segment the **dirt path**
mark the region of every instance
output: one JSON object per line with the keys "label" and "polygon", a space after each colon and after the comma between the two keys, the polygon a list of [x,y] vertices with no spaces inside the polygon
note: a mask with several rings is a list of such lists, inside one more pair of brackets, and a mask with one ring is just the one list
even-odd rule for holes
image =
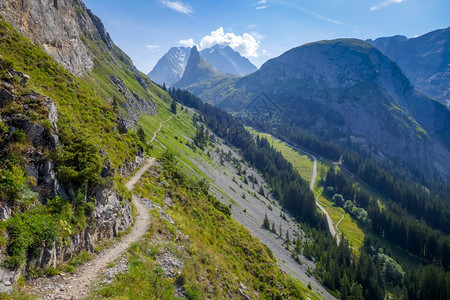
{"label": "dirt path", "polygon": [[158,133],[161,131],[163,123],[165,123],[169,121],[173,118],[173,114],[172,116],[170,116],[167,120],[163,121],[160,122],[158,130],[155,131],[152,138],[148,143],[148,144],[153,142],[156,138]]}
{"label": "dirt path", "polygon": [[[150,224],[150,218],[146,209],[139,199],[133,193],[132,198],[132,204],[136,209],[138,213],[131,231],[112,247],[103,251],[96,257],[82,266],[72,275],[64,278],[64,282],[57,284],[56,288],[52,289],[44,294],[38,291],[41,299],[78,299],[88,294],[91,285],[99,275],[100,271],[105,268],[125,251],[133,243],[137,241],[144,235]],[[127,189],[131,191],[140,178],[149,168],[155,164],[156,158],[148,158],[146,162],[126,184]],[[51,278],[42,278],[43,283],[34,286],[39,286],[52,285]]]}
{"label": "dirt path", "polygon": [[[329,230],[331,234],[336,240],[339,245],[340,241],[340,235],[338,235],[334,226],[334,224],[331,218],[328,213],[322,205],[318,202],[318,198],[320,197],[320,194],[316,196],[316,204],[326,217]],[[312,157],[314,161],[313,168],[312,176],[310,186],[311,191],[315,190],[314,189],[314,185],[317,177],[317,160],[315,156],[307,153],[310,157]],[[341,217],[341,219],[339,222],[343,219]],[[337,224],[336,227],[337,229]]]}
{"label": "dirt path", "polygon": [[343,220],[345,216],[343,213],[340,219],[336,224],[336,229],[340,232],[341,236],[343,234],[341,230],[339,229],[339,225],[342,220]]}

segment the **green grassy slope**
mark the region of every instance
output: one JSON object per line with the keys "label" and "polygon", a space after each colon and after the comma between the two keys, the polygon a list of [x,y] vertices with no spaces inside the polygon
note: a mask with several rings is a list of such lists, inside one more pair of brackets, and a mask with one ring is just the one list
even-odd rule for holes
{"label": "green grassy slope", "polygon": [[[156,208],[151,211],[152,225],[145,239],[134,246],[128,251],[127,257],[131,264],[129,272],[123,273],[110,285],[99,286],[91,298],[104,297],[136,297],[140,299],[147,299],[155,297],[165,299],[174,299],[173,291],[178,290],[178,296],[183,295],[189,299],[205,299],[240,298],[247,294],[251,298],[271,299],[279,297],[286,299],[303,299],[308,290],[280,271],[270,251],[258,241],[244,228],[231,219],[210,196],[196,188],[195,180],[184,174],[182,170],[176,166],[176,160],[170,161],[163,159],[163,166],[156,167],[154,172],[150,171],[140,183],[138,189],[141,195],[163,206],[170,194],[173,202],[164,210],[175,221],[174,225],[162,218],[162,209]],[[161,255],[169,252],[185,264],[173,278],[163,278],[162,274]],[[314,295],[307,295],[314,300]]]}
{"label": "green grassy slope", "polygon": [[[206,295],[214,298],[231,296],[238,297],[243,293],[263,298],[277,297],[299,299],[311,292],[281,272],[269,250],[250,235],[250,233],[216,208],[221,207],[208,196],[192,189],[191,181],[180,183],[178,177],[187,177],[197,183],[203,174],[188,157],[208,160],[212,165],[217,164],[204,152],[186,145],[196,133],[192,121],[193,111],[184,110],[165,124],[157,138],[148,149],[149,155],[161,157],[166,148],[172,149],[184,170],[175,172],[167,167],[148,174],[136,189],[140,194],[160,204],[167,194],[177,195],[175,205],[168,211],[177,224],[177,228],[161,220],[157,212],[153,211],[153,222],[147,238],[133,246],[129,251],[130,271],[119,276],[112,286],[102,287],[95,295],[108,296],[130,296],[140,292],[145,299],[146,294],[170,299],[174,288],[174,279],[164,278],[154,259],[162,247],[172,249],[175,254],[180,254],[187,265],[175,280],[175,285],[180,285],[191,299],[203,299]],[[125,65],[114,66],[99,59],[92,73],[82,78],[74,77],[40,49],[21,36],[5,20],[0,20],[0,48],[2,68],[2,75],[12,69],[29,74],[31,78],[26,85],[16,89],[16,93],[25,94],[33,91],[52,98],[57,104],[61,139],[65,147],[81,135],[83,144],[94,152],[88,159],[98,167],[109,158],[114,168],[120,167],[125,160],[132,160],[140,147],[147,147],[132,130],[124,134],[118,132],[116,122],[119,112],[110,103],[115,96],[121,101],[126,101],[107,78],[111,72],[121,77],[128,89],[144,99],[153,99],[159,113],[155,115],[141,115],[139,121],[147,135],[148,142],[153,132],[159,128],[159,122],[168,120],[171,114],[168,94],[148,80],[143,86],[136,81]],[[55,238],[62,239],[84,227],[88,221],[83,216],[84,211],[75,210],[70,201],[63,200],[59,202],[49,201],[45,204],[39,204],[34,198],[27,202],[21,200],[21,206],[12,212],[16,217],[0,222],[2,251],[11,244],[12,239],[5,234],[20,224],[19,220],[33,220],[26,222],[20,237],[38,242],[49,227],[40,226],[44,224],[57,231]],[[7,164],[2,156],[2,173],[6,168],[14,174],[8,186],[20,185],[24,190],[28,185],[24,162],[9,159]],[[0,112],[11,114],[31,112],[26,103],[19,103]],[[29,145],[20,138],[14,145],[18,158]],[[179,244],[174,238],[179,237],[177,229],[189,235],[189,243]],[[38,111],[34,122],[45,125],[47,121],[45,111]],[[124,180],[116,174],[116,187],[123,192],[121,184]],[[178,245],[188,248],[187,254],[174,250]],[[91,175],[97,179],[99,169],[94,169]],[[100,148],[104,151],[104,158],[97,155]],[[3,136],[6,131],[4,124],[0,124]],[[76,149],[75,153],[84,153],[84,149]],[[20,255],[26,253],[22,246]],[[72,230],[60,224],[71,226]],[[44,275],[42,271],[34,275]],[[38,227],[44,231],[35,231]],[[153,243],[156,236],[158,243]],[[317,298],[311,294],[309,298]]]}

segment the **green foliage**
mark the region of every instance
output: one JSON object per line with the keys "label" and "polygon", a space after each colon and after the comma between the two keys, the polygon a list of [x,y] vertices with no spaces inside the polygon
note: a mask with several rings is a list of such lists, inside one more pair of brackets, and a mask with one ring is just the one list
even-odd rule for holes
{"label": "green foliage", "polygon": [[22,167],[18,166],[18,161],[5,160],[1,165],[0,170],[0,199],[4,201],[8,201],[11,203],[17,203],[21,197],[22,192],[26,186],[26,182],[25,173]]}
{"label": "green foliage", "polygon": [[21,143],[25,142],[26,136],[25,132],[24,132],[20,129],[18,129],[13,132],[12,131],[11,137],[11,141],[19,143]]}
{"label": "green foliage", "polygon": [[344,200],[343,196],[339,194],[335,194],[332,198],[331,200],[337,205],[342,207],[344,204]]}
{"label": "green foliage", "polygon": [[6,250],[8,255],[3,264],[6,268],[17,269],[25,262],[26,256],[31,257],[36,257],[42,247],[51,247],[58,239],[64,247],[71,234],[81,229],[85,226],[85,216],[81,205],[75,208],[65,199],[57,196],[55,199],[49,199],[47,205],[43,205],[39,203],[35,203],[33,207],[20,214],[15,214],[5,222],[9,238]]}
{"label": "green foliage", "polygon": [[176,114],[177,112],[177,104],[175,100],[172,100],[171,103],[170,109],[173,114]]}
{"label": "green foliage", "polygon": [[387,255],[382,253],[378,253],[375,258],[375,262],[382,265],[382,270],[386,279],[387,282],[393,286],[396,286],[400,284],[405,275],[405,273],[402,267],[393,259]]}
{"label": "green foliage", "polygon": [[85,184],[94,185],[100,183],[101,158],[99,153],[99,149],[85,136],[80,132],[76,132],[72,129],[63,127],[61,130],[61,136],[62,142],[67,146],[58,148],[55,158],[58,175],[61,181],[67,183],[71,183],[76,187],[81,187]]}
{"label": "green foliage", "polygon": [[221,202],[215,197],[209,194],[208,195],[208,199],[211,203],[217,210],[221,212],[228,217],[231,217],[231,211],[230,207],[226,205]]}
{"label": "green foliage", "polygon": [[86,251],[82,251],[77,254],[73,256],[69,259],[68,264],[69,265],[76,268],[77,267],[92,259],[92,255],[88,252]]}
{"label": "green foliage", "polygon": [[143,126],[138,126],[137,133],[138,136],[140,141],[141,141],[141,143],[145,145],[146,143],[146,135],[142,127]]}
{"label": "green foliage", "polygon": [[270,230],[270,222],[267,215],[266,213],[263,221],[263,227],[269,230]]}

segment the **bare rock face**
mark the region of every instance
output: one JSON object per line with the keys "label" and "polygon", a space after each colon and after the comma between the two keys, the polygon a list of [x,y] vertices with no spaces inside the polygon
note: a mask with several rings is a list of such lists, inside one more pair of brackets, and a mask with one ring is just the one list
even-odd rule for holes
{"label": "bare rock face", "polygon": [[450,27],[437,30],[409,39],[404,36],[383,37],[367,41],[376,47],[392,60],[398,64],[418,90],[439,101],[450,108],[450,56],[448,55],[450,47]]}
{"label": "bare rock face", "polygon": [[[41,47],[64,67],[77,76],[81,76],[84,72],[93,68],[93,60],[91,55],[82,42],[80,35],[81,29],[79,13],[80,14],[87,9],[81,1],[57,0],[50,1],[46,0],[26,0],[22,1],[10,0],[2,0],[0,3],[0,8],[2,15],[18,29],[24,35]],[[93,21],[83,23],[86,30],[99,33]],[[88,21],[88,17],[84,20]]]}
{"label": "bare rock face", "polygon": [[[128,129],[132,129],[139,124],[137,121],[140,113],[144,112],[148,114],[156,114],[156,108],[153,102],[143,99],[138,95],[130,91],[125,84],[122,79],[114,75],[110,75],[110,81],[116,85],[119,92],[124,96],[127,101],[123,104],[125,109],[128,113],[126,120],[122,119],[118,119],[118,128],[120,133],[126,133]],[[139,83],[144,87],[145,87],[144,83]],[[138,78],[142,80],[139,76]]]}
{"label": "bare rock face", "polygon": [[[133,79],[146,91],[151,84],[149,79],[143,77],[133,64],[130,58],[113,43],[101,20],[88,9],[81,0],[0,0],[0,12],[8,21],[24,35],[40,47],[74,75],[78,77],[90,72],[94,66],[94,59],[98,59],[104,63],[111,64],[120,69],[126,69],[127,73],[131,73]],[[133,128],[137,125],[138,115],[144,113],[153,114],[157,113],[156,107],[152,101],[150,94],[138,96],[132,88],[128,89],[120,77],[111,75],[110,80],[124,96],[126,101],[121,102],[123,117],[127,120],[129,128]],[[0,96],[0,105],[11,100],[8,92],[3,92]],[[101,53],[108,57],[106,62],[104,56],[96,57],[96,53]],[[24,81],[30,78],[23,77]]]}

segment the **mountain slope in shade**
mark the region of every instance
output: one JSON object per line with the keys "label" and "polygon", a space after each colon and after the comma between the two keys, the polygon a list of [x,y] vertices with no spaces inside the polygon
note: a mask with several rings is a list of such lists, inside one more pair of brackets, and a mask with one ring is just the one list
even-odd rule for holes
{"label": "mountain slope in shade", "polygon": [[[268,61],[257,72],[236,80],[209,87],[206,83],[202,85],[203,89],[195,91],[202,99],[265,124],[294,126],[308,131],[323,138],[338,142],[355,144],[381,158],[387,157],[409,163],[418,167],[429,175],[439,174],[445,177],[449,176],[449,170],[444,167],[450,164],[450,132],[450,112],[441,104],[417,92],[398,66],[374,47],[364,41],[353,39],[339,39],[308,44],[290,50],[278,57]],[[276,116],[261,113],[261,109],[251,111],[247,105],[254,103],[262,92],[278,105],[280,113]]]}
{"label": "mountain slope in shade", "polygon": [[200,53],[206,60],[218,70],[223,73],[234,75],[243,76],[257,71],[257,68],[246,58],[242,56],[237,52],[228,46],[215,45],[213,47],[201,50]]}
{"label": "mountain slope in shade", "polygon": [[183,74],[190,56],[191,47],[172,47],[157,63],[148,76],[155,82],[162,85],[164,83],[169,86],[171,86],[175,83],[180,80]]}
{"label": "mountain slope in shade", "polygon": [[418,90],[450,107],[450,27],[448,28],[434,31],[414,38],[408,39],[403,36],[384,37],[373,40],[367,41],[376,47],[392,60],[397,63]]}

